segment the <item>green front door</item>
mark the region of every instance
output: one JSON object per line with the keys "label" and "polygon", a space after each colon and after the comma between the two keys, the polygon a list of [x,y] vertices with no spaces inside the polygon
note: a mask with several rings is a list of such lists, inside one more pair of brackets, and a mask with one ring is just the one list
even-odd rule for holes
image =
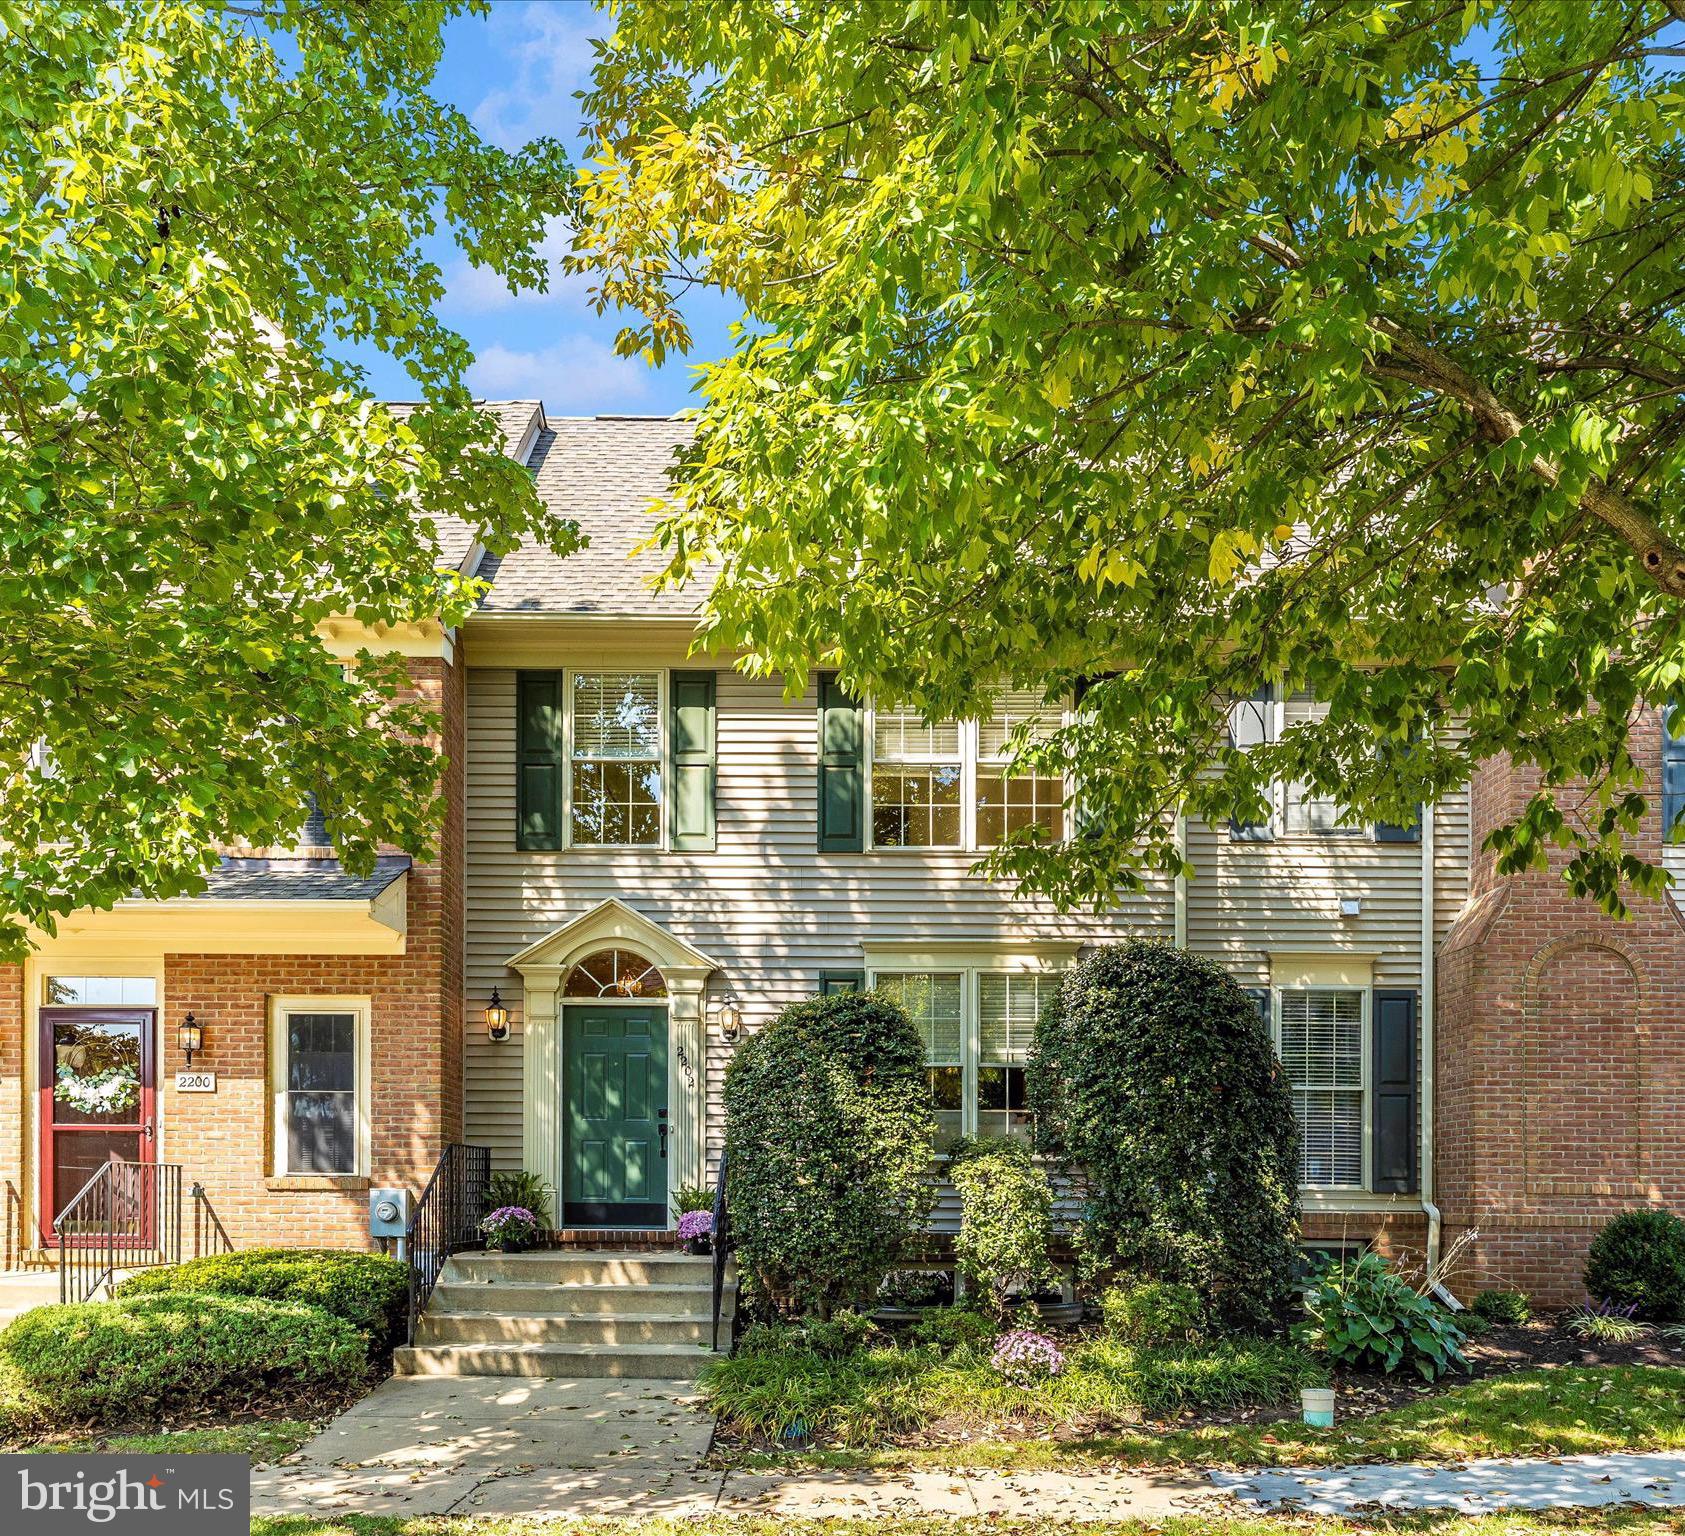
{"label": "green front door", "polygon": [[565,1005],[563,1048],[566,1102],[563,1219],[567,1226],[665,1227],[667,1223],[667,1016],[665,1008],[570,1004]]}

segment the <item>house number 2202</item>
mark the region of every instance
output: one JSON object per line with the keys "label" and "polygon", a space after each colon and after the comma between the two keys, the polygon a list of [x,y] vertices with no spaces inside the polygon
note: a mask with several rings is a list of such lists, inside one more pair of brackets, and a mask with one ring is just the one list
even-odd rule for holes
{"label": "house number 2202", "polygon": [[687,1088],[694,1090],[696,1083],[696,1078],[694,1069],[685,1046],[681,1044],[677,1048],[676,1052],[677,1060],[684,1077]]}

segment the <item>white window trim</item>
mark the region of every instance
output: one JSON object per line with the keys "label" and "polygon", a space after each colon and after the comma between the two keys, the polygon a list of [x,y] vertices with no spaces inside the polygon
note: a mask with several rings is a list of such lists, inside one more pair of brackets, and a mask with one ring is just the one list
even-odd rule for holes
{"label": "white window trim", "polygon": [[[1298,1186],[1301,1192],[1314,1191],[1333,1196],[1368,1195],[1372,1178],[1373,1091],[1372,1041],[1372,981],[1301,981],[1297,978],[1284,978],[1295,983],[1283,986],[1278,978],[1270,987],[1272,1044],[1278,1063],[1282,1061],[1282,997],[1284,992],[1358,992],[1360,996],[1360,1053],[1361,1099],[1360,1122],[1360,1182],[1356,1184],[1319,1184]],[[1288,1079],[1290,1091],[1296,1086]]]}
{"label": "white window trim", "polygon": [[[1319,844],[1332,841],[1378,844],[1382,841],[1377,835],[1377,825],[1374,821],[1332,826],[1326,829],[1288,829],[1286,818],[1289,785],[1285,780],[1273,779],[1269,788],[1269,818],[1267,822],[1255,824],[1265,828],[1265,836],[1247,835],[1231,825],[1227,833],[1230,844],[1290,840]],[[1287,698],[1281,689],[1272,685],[1268,744],[1279,743],[1287,727]],[[1401,843],[1400,847],[1415,846]]]}
{"label": "white window trim", "polygon": [[[669,850],[669,797],[672,781],[672,748],[669,715],[670,669],[632,665],[602,665],[563,669],[563,745],[562,826],[561,849],[584,853],[665,852]],[[651,843],[575,843],[572,832],[575,711],[573,682],[577,676],[596,676],[614,673],[655,675],[658,680],[658,710],[660,794],[658,809],[658,839]]]}
{"label": "white window trim", "polygon": [[[876,844],[874,831],[876,707],[869,700],[864,711],[865,818],[864,851],[893,855],[918,855],[990,852],[1002,844],[980,844],[977,835],[977,783],[979,766],[1000,767],[1010,759],[980,755],[980,721],[974,718],[957,720],[959,765],[961,770],[960,843],[926,846]],[[1074,800],[1071,777],[1062,775],[1061,840],[1069,841],[1074,834]],[[915,756],[886,759],[886,765],[937,766],[952,764],[952,758]],[[1060,729],[1068,727],[1074,715],[1068,704],[1059,711]]]}
{"label": "white window trim", "polygon": [[958,974],[960,978],[960,1027],[962,1085],[961,1136],[973,1137],[978,1134],[977,1096],[980,1067],[980,976],[985,973],[1009,973],[1055,977],[1063,971],[1078,946],[1070,944],[1064,963],[1050,963],[1049,957],[1016,953],[995,955],[979,954],[943,954],[938,950],[884,955],[875,961],[869,955],[865,971],[866,990],[875,990],[881,977],[901,975]]}
{"label": "white window trim", "polygon": [[[269,1066],[272,1129],[271,1164],[273,1176],[281,1178],[369,1177],[372,1164],[371,1145],[371,1000],[365,996],[291,995],[269,997]],[[292,1170],[288,1167],[286,1102],[287,1050],[286,1017],[291,1014],[311,1012],[355,1014],[354,1049],[356,1133],[356,1168],[325,1173],[314,1170]]]}

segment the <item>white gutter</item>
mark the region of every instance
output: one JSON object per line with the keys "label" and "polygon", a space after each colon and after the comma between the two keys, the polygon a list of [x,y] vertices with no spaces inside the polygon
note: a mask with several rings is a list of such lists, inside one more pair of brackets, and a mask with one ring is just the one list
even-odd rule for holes
{"label": "white gutter", "polygon": [[[1188,892],[1185,872],[1179,871],[1174,879],[1173,934],[1174,947],[1184,951],[1188,946]],[[1187,826],[1184,811],[1178,808],[1175,831],[1176,848],[1179,858],[1185,862],[1187,854]]]}
{"label": "white gutter", "polygon": [[1435,856],[1435,806],[1424,803],[1421,815],[1421,935],[1420,1020],[1421,1064],[1419,1094],[1420,1206],[1427,1219],[1426,1285],[1434,1295],[1453,1310],[1461,1310],[1461,1305],[1439,1279],[1443,1216],[1434,1200],[1436,1061],[1435,1032],[1435,901],[1434,878]]}

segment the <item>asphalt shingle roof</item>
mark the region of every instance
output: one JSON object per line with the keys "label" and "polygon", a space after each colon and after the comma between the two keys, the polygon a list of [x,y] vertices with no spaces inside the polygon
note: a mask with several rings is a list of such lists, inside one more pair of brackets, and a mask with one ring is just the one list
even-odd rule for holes
{"label": "asphalt shingle roof", "polygon": [[205,897],[218,900],[324,900],[369,901],[412,867],[412,861],[407,855],[380,855],[370,876],[359,878],[347,874],[335,858],[224,856],[219,867],[208,875]]}
{"label": "asphalt shingle roof", "polygon": [[696,614],[702,591],[697,583],[682,591],[653,592],[650,581],[667,563],[660,551],[632,554],[656,526],[650,504],[665,491],[673,452],[690,440],[690,424],[667,417],[607,417],[550,419],[540,431],[529,459],[540,495],[554,514],[575,520],[589,539],[586,548],[564,559],[528,542],[500,560],[487,558],[478,573],[493,584],[480,609],[485,613],[554,613],[564,615],[627,615],[684,619]]}

